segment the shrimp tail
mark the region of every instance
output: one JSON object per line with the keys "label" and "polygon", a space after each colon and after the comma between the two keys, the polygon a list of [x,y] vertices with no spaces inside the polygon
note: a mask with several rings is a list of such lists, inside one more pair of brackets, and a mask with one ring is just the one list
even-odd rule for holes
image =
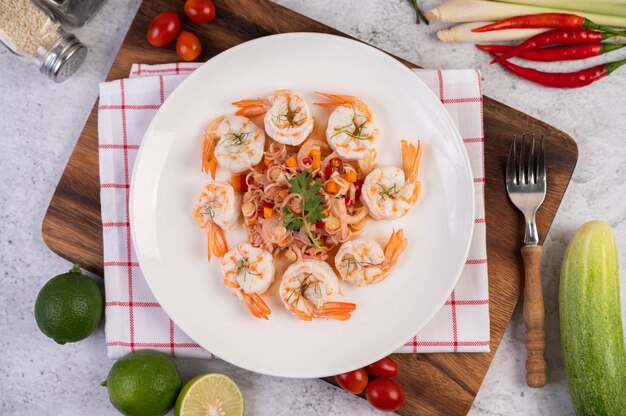
{"label": "shrimp tail", "polygon": [[407,247],[407,240],[404,236],[404,233],[402,229],[393,232],[384,250],[385,262],[383,266],[387,272],[396,265],[398,260],[400,256]]}
{"label": "shrimp tail", "polygon": [[341,321],[350,319],[352,313],[356,308],[356,304],[352,303],[344,302],[326,302],[322,307],[315,310],[313,315],[317,318],[323,318],[328,319],[341,320]]}
{"label": "shrimp tail", "polygon": [[208,131],[211,127],[210,125],[203,136],[201,158],[202,156],[202,171],[206,173],[210,173],[212,179],[215,179],[216,172],[217,166],[217,161],[214,154],[214,150],[216,145],[216,139],[213,133]]}
{"label": "shrimp tail", "polygon": [[271,309],[267,305],[263,299],[256,293],[252,294],[248,294],[241,289],[242,298],[249,311],[256,317],[268,320],[268,315],[271,314]]}
{"label": "shrimp tail", "polygon": [[407,178],[409,182],[416,183],[417,179],[422,152],[421,142],[418,139],[417,146],[410,144],[405,140],[402,140],[402,155],[403,169]]}
{"label": "shrimp tail", "polygon": [[267,112],[270,106],[269,100],[265,99],[246,99],[238,101],[231,103],[240,109],[234,114],[238,115],[242,115],[248,117],[253,117],[261,115]]}
{"label": "shrimp tail", "polygon": [[335,107],[359,101],[360,100],[356,97],[348,95],[340,95],[324,93],[316,92],[316,94],[320,95],[326,98],[332,102],[324,103],[313,103],[316,105],[324,107]]}
{"label": "shrimp tail", "polygon": [[219,257],[223,257],[228,251],[228,247],[226,239],[223,231],[221,228],[211,221],[209,221],[207,225],[208,247],[208,260],[210,261],[212,255]]}

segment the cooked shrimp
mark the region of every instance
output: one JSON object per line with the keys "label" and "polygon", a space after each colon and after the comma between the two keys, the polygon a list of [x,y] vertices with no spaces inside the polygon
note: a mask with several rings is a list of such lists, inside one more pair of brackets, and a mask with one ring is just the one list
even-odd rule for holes
{"label": "cooked shrimp", "polygon": [[240,243],[237,247],[227,252],[224,256],[221,263],[223,279],[224,284],[229,288],[242,300],[253,315],[258,318],[268,319],[268,315],[272,312],[260,296],[268,289],[274,280],[275,272],[275,267],[271,253],[253,246],[248,243]]}
{"label": "cooked shrimp", "polygon": [[404,216],[417,201],[421,191],[421,182],[417,179],[422,150],[419,140],[416,147],[402,140],[402,152],[403,170],[392,166],[375,168],[366,176],[362,188],[361,200],[368,208],[372,217],[379,220],[386,219],[396,219]]}
{"label": "cooked shrimp", "polygon": [[398,230],[393,232],[384,250],[381,247],[375,240],[364,237],[360,237],[342,244],[337,253],[335,259],[335,266],[341,279],[357,286],[363,286],[380,282],[388,276],[391,270],[396,264],[400,256],[406,247],[407,241],[402,230]]}
{"label": "cooked shrimp", "polygon": [[212,256],[222,257],[228,250],[227,242],[224,235],[223,230],[231,230],[235,226],[241,210],[240,207],[241,203],[239,199],[235,194],[233,187],[228,183],[216,181],[211,181],[203,188],[198,197],[193,213],[196,221],[199,227],[207,230],[208,250],[208,259],[210,260]]}
{"label": "cooked shrimp", "polygon": [[339,285],[337,276],[332,269],[326,262],[318,260],[304,260],[292,264],[287,268],[282,278],[279,291],[282,301],[288,310],[301,320],[309,321],[315,318],[346,320],[350,318],[350,313],[356,309],[356,305],[352,303],[329,301],[330,297],[339,293]]}
{"label": "cooked shrimp", "polygon": [[370,109],[365,103],[356,97],[347,95],[340,95],[317,93],[331,100],[329,103],[314,103],[324,107],[335,107],[329,118],[326,133],[326,138],[329,144],[338,155],[348,160],[374,160],[376,156],[376,142],[379,132]]}
{"label": "cooked shrimp", "polygon": [[310,112],[306,101],[301,97],[286,89],[284,90],[276,90],[273,95],[265,99],[245,99],[232,104],[240,108],[236,114],[251,117],[260,115],[265,113],[264,122],[266,132],[272,139],[280,143],[294,146],[299,145],[304,142],[311,133],[314,127],[314,120]]}
{"label": "cooked shrimp", "polygon": [[209,173],[214,180],[217,164],[223,168],[236,173],[242,172],[259,163],[263,156],[265,139],[264,131],[246,117],[237,115],[224,115],[213,120],[207,127],[204,134],[202,144],[202,168],[204,172]]}

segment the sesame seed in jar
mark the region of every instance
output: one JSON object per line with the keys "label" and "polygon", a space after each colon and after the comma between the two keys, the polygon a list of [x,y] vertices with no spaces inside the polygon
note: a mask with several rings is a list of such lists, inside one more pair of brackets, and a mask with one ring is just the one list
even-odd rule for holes
{"label": "sesame seed in jar", "polygon": [[62,36],[59,31],[59,24],[55,22],[42,10],[30,0],[2,0],[0,3],[0,40],[14,52],[24,57],[28,60],[32,59],[38,53],[38,49],[49,50],[60,40]]}

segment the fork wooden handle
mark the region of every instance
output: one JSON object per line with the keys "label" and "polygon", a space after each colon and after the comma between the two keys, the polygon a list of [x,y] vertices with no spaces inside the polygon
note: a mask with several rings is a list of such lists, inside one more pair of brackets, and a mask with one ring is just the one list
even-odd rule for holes
{"label": "fork wooden handle", "polygon": [[538,245],[536,246],[524,246],[521,251],[524,263],[525,273],[525,290],[523,310],[526,330],[525,335],[525,341],[528,357],[526,363],[526,381],[528,386],[537,388],[546,385],[547,379],[546,362],[544,356],[545,344],[544,321],[544,306],[541,279],[541,267],[542,247]]}

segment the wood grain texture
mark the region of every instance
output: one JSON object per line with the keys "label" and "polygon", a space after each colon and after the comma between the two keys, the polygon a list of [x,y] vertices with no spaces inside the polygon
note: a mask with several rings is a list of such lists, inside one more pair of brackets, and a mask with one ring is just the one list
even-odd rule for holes
{"label": "wood grain texture", "polygon": [[[538,213],[537,219],[540,236],[546,236],[572,174],[578,155],[576,144],[569,136],[546,124],[484,96],[485,164],[486,171],[485,194],[490,303],[491,335],[491,352],[478,354],[403,354],[394,356],[401,369],[397,379],[405,388],[408,400],[399,412],[403,415],[464,415],[470,408],[517,303],[523,287],[522,264],[519,248],[523,240],[523,222],[515,208],[510,204],[504,188],[504,173],[511,135],[529,132],[546,135],[549,186],[545,201]],[[51,250],[99,275],[103,275],[102,236],[99,196],[97,132],[97,107],[94,106],[52,200],[43,224],[43,238]],[[224,50],[248,40],[276,33],[305,31],[341,34],[335,30],[266,0],[215,0],[218,11],[218,17],[209,25],[184,24],[201,38],[204,47],[200,60],[206,60]],[[182,1],[153,0],[142,4],[107,78],[109,80],[127,77],[132,63],[152,64],[178,61],[173,47],[154,49],[144,39],[150,20],[163,10],[182,9]],[[409,66],[416,66],[404,61]]]}
{"label": "wood grain texture", "polygon": [[537,388],[542,387],[547,383],[547,369],[544,355],[545,347],[544,318],[545,314],[541,280],[541,270],[542,246],[524,246],[521,250],[524,266],[525,283],[524,288],[524,301],[523,308],[525,327],[525,343],[528,355],[526,363],[526,381],[528,386]]}

